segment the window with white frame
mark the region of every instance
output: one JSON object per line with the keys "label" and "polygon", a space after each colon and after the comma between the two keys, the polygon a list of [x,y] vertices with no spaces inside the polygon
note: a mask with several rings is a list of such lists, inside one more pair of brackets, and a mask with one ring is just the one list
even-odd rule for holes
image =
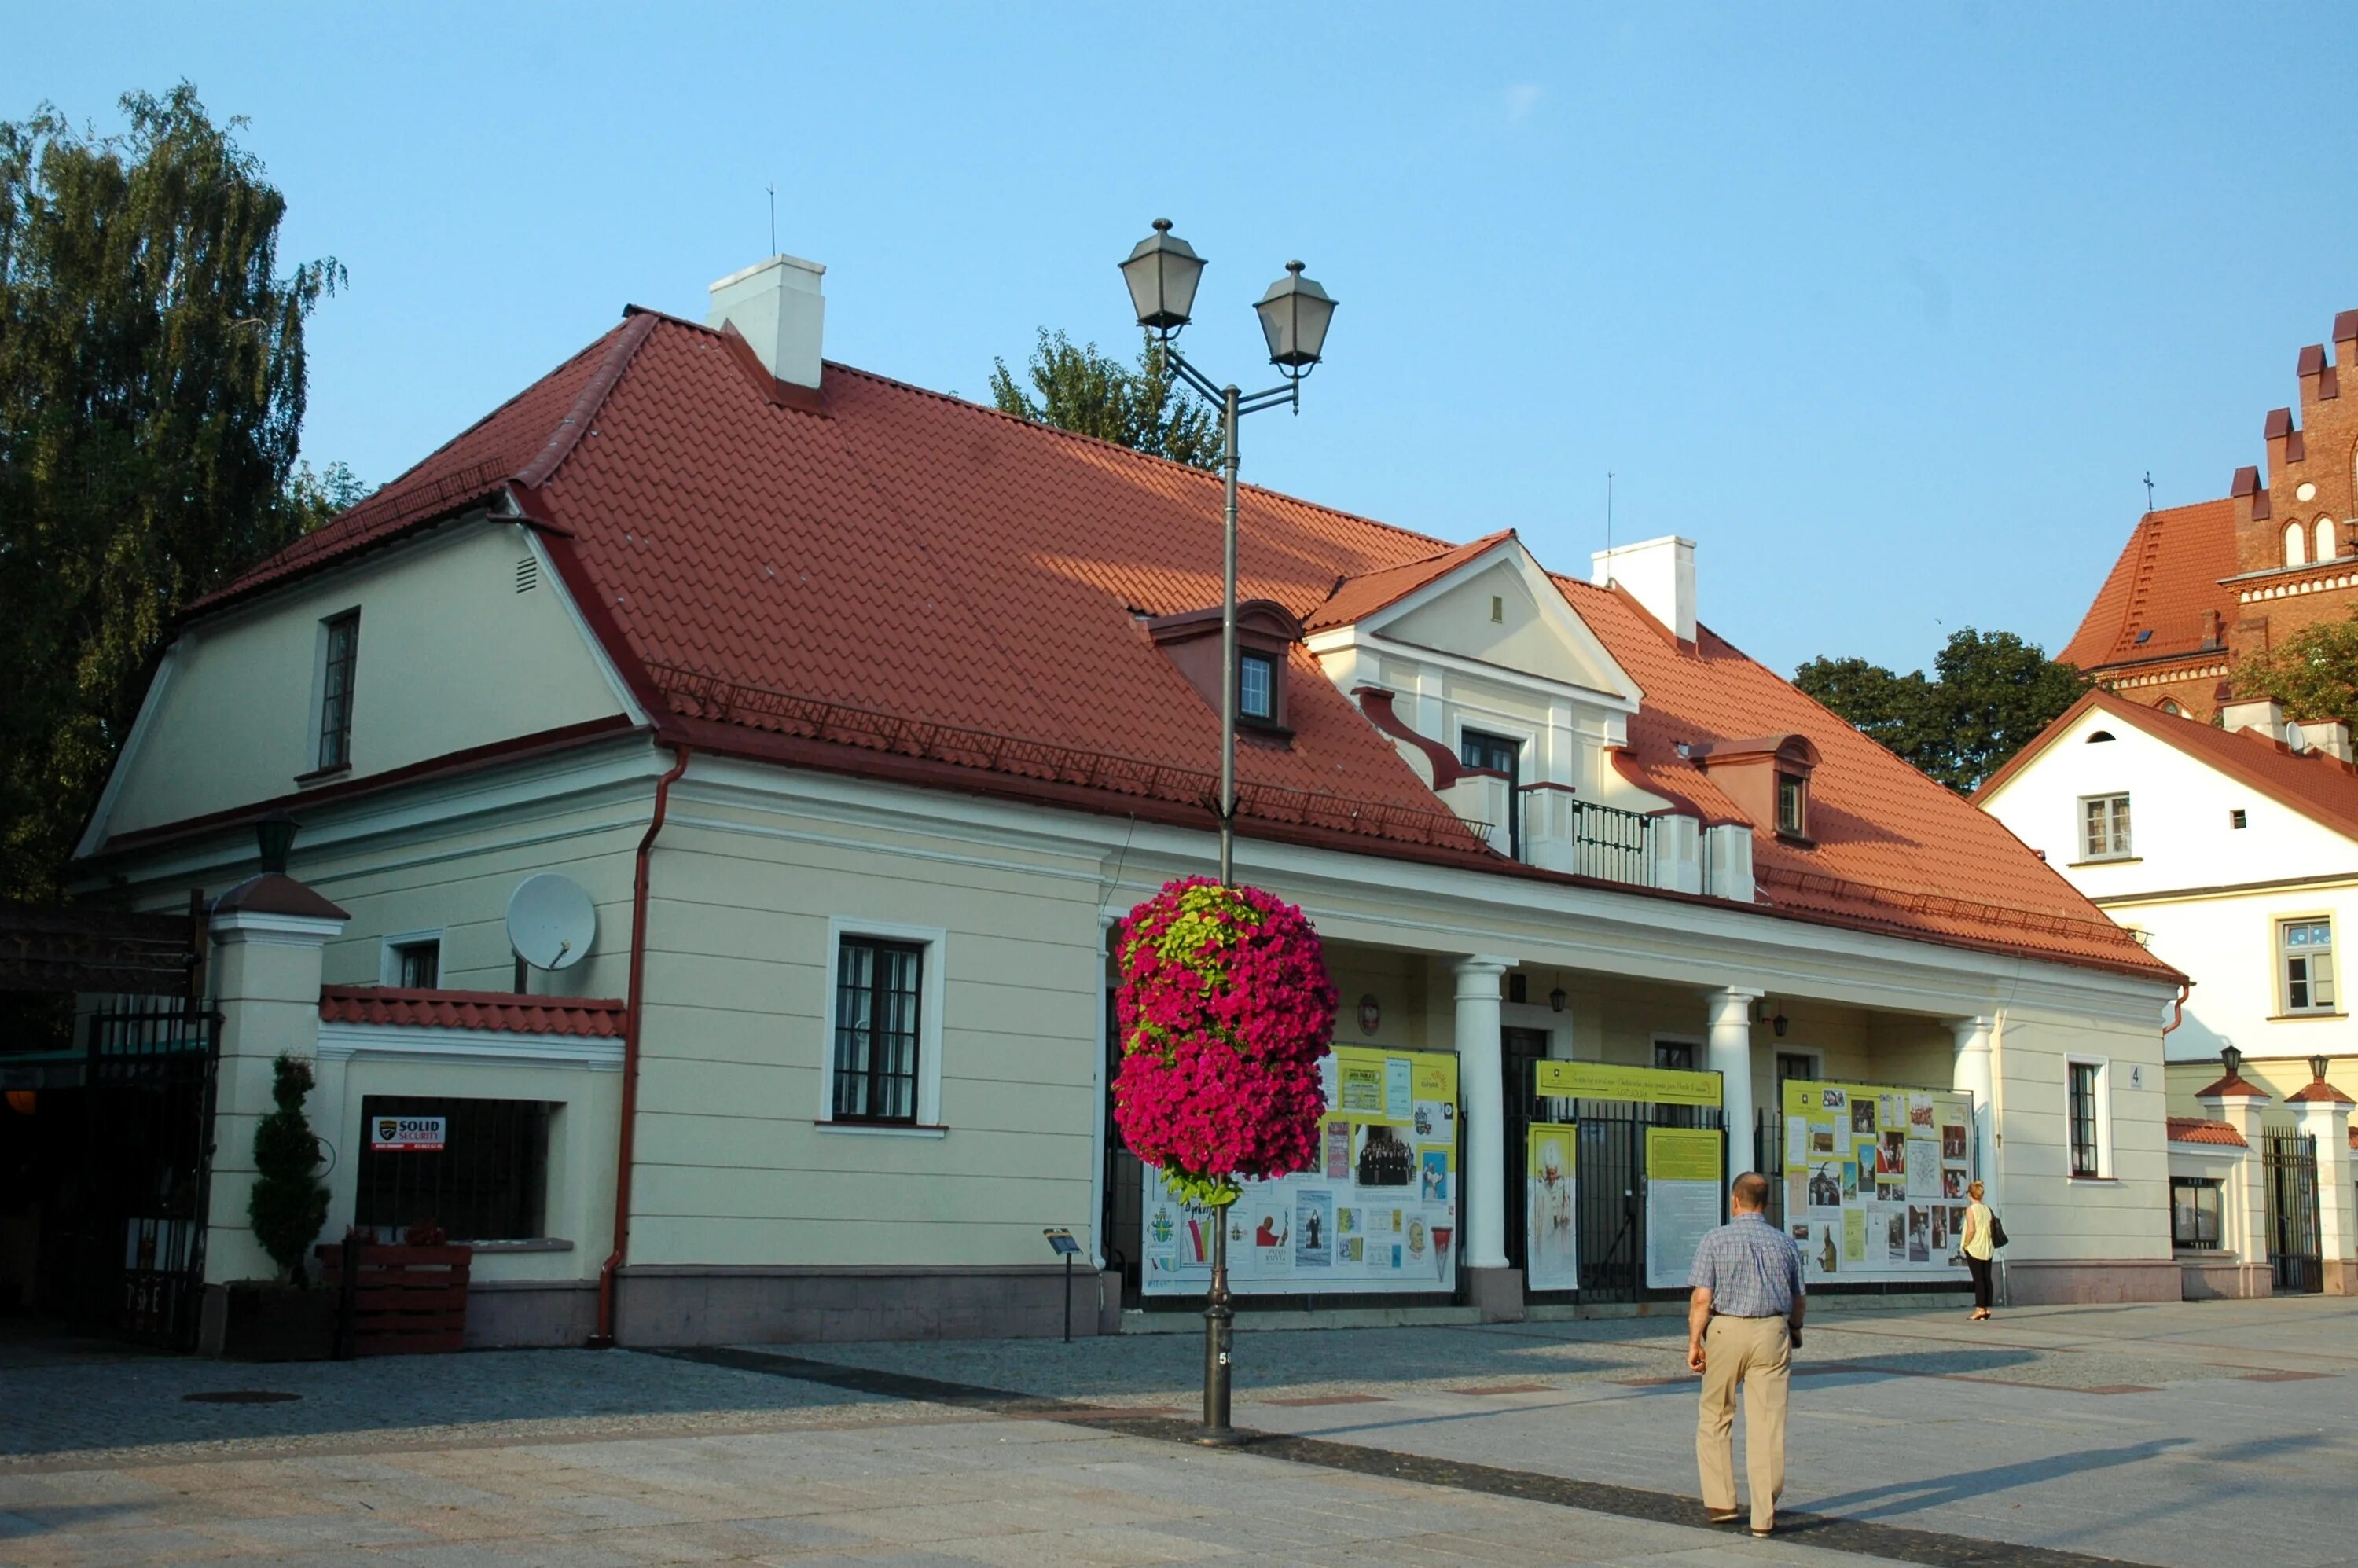
{"label": "window with white frame", "polygon": [[2110,1174],[2107,1092],[2108,1065],[2099,1060],[2066,1059],[2067,1123],[2070,1175],[2076,1177],[2103,1177]]}
{"label": "window with white frame", "polygon": [[2278,946],[2282,1000],[2285,1013],[2331,1013],[2336,1011],[2331,920],[2325,918],[2280,921]]}
{"label": "window with white frame", "polygon": [[2171,1179],[2171,1207],[2174,1247],[2182,1249],[2216,1249],[2222,1248],[2222,1186],[2218,1179],[2173,1175]]}
{"label": "window with white frame", "polygon": [[944,933],[936,929],[839,921],[831,922],[827,1006],[825,1022],[826,1068],[821,1122],[847,1130],[917,1130],[938,1134]]}
{"label": "window with white frame", "polygon": [[2125,859],[2132,855],[2130,797],[2126,793],[2084,797],[2081,799],[2082,860],[2089,860]]}
{"label": "window with white frame", "polygon": [[1273,722],[1275,717],[1275,667],[1273,659],[1266,654],[1245,652],[1238,656],[1238,710],[1243,718]]}
{"label": "window with white frame", "polygon": [[320,695],[317,721],[316,769],[320,772],[341,770],[351,765],[351,744],[360,611],[355,608],[322,622],[322,663],[319,687]]}

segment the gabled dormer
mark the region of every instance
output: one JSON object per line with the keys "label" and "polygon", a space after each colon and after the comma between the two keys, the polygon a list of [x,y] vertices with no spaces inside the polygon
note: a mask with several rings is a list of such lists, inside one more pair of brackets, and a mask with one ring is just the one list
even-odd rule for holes
{"label": "gabled dormer", "polygon": [[[1249,600],[1238,604],[1238,715],[1239,732],[1281,741],[1291,739],[1287,668],[1293,646],[1302,638],[1302,623],[1282,606],[1268,600]],[[1150,619],[1144,625],[1151,638],[1216,712],[1221,705],[1222,609],[1217,606]]]}
{"label": "gabled dormer", "polygon": [[[1513,533],[1508,531],[1413,564],[1339,580],[1326,601],[1305,619],[1305,643],[1329,678],[1357,699],[1366,715],[1453,810],[1488,827],[1492,849],[1548,869],[1585,871],[1577,844],[1597,837],[1581,825],[1585,812],[1651,813],[1672,805],[1634,785],[1606,761],[1608,752],[1628,744],[1628,723],[1642,698],[1638,686]],[[1652,881],[1650,852],[1633,847],[1645,829],[1632,823],[1631,881]]]}

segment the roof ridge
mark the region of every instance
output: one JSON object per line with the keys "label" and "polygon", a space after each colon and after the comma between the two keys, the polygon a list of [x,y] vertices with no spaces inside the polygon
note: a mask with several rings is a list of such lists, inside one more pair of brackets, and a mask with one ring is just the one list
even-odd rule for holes
{"label": "roof ridge", "polygon": [[537,490],[549,481],[573,450],[646,340],[652,335],[658,319],[652,313],[626,316],[622,328],[607,335],[611,339],[605,356],[581,389],[575,401],[536,456],[515,470],[511,478],[526,488]]}
{"label": "roof ridge", "polygon": [[[1026,429],[1091,445],[1172,469],[1183,474],[1218,480],[1217,472],[1104,438],[1012,414],[992,406],[913,384],[884,373],[826,358],[824,367],[957,407],[976,411]],[[1435,546],[1434,555],[1456,547],[1438,536],[1240,480],[1239,490],[1274,498],[1317,512]],[[719,330],[655,308],[633,304],[625,307],[625,317],[645,315],[718,338]]]}

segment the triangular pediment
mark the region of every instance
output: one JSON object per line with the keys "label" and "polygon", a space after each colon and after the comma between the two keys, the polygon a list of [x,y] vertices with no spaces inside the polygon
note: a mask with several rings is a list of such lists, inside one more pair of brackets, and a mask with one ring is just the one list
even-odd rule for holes
{"label": "triangular pediment", "polygon": [[1360,634],[1451,657],[1513,676],[1606,696],[1634,708],[1640,690],[1518,539],[1511,536],[1357,622]]}

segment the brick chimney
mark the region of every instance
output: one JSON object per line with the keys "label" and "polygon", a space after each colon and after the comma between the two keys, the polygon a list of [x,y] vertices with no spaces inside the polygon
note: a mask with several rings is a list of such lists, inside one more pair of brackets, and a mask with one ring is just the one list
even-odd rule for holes
{"label": "brick chimney", "polygon": [[765,368],[780,382],[814,390],[820,387],[824,308],[821,286],[824,265],[781,254],[710,284],[707,324],[715,329],[733,324]]}

